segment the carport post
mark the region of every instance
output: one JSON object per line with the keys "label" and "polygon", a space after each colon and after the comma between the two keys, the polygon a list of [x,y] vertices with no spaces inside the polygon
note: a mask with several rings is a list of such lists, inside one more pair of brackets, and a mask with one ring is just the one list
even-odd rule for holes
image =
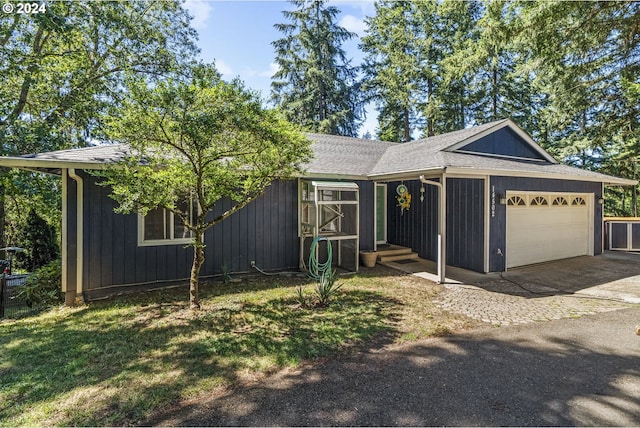
{"label": "carport post", "polygon": [[446,178],[444,170],[441,176],[441,183],[425,179],[423,174],[419,178],[422,183],[432,185],[438,187],[439,191],[439,195],[438,210],[439,214],[438,237],[438,252],[437,250],[438,258],[437,271],[440,284],[444,284],[446,280],[446,201]]}

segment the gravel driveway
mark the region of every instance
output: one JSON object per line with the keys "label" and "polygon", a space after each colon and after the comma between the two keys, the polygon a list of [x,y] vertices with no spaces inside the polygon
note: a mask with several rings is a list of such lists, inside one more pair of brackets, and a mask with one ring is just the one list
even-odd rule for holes
{"label": "gravel driveway", "polygon": [[640,336],[635,335],[634,328],[640,321],[640,305],[631,308],[590,315],[575,319],[564,319],[498,328],[488,327],[444,338],[433,339],[311,363],[296,370],[284,370],[264,380],[230,391],[219,391],[209,398],[172,409],[148,423],[163,425],[287,425],[349,425],[548,426],[640,426]]}

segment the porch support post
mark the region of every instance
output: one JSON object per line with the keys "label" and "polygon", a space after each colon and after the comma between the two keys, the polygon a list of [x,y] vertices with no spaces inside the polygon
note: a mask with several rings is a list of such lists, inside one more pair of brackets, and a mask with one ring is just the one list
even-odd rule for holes
{"label": "porch support post", "polygon": [[438,226],[438,258],[437,262],[438,270],[439,283],[444,284],[446,280],[446,174],[443,169],[440,182],[428,180],[423,176],[418,177],[422,183],[432,185],[437,187],[439,191],[438,214],[439,219]]}
{"label": "porch support post", "polygon": [[83,284],[83,257],[84,253],[83,246],[84,235],[83,218],[83,179],[76,172],[74,168],[68,168],[68,176],[73,179],[77,184],[76,193],[77,202],[76,203],[76,274],[76,297],[83,298],[83,293],[84,289]]}
{"label": "porch support post", "polygon": [[445,272],[446,268],[446,245],[447,241],[446,237],[447,233],[446,226],[447,200],[446,196],[447,192],[446,179],[446,172],[443,170],[441,177],[440,199],[439,204],[440,205],[439,226],[441,239],[441,243],[440,247],[441,255],[439,262],[440,266],[440,284],[444,284],[446,280],[446,276]]}

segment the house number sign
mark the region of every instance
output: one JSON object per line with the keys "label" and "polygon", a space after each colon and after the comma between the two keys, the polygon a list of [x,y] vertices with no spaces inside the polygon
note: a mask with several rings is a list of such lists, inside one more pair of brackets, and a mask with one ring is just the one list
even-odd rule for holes
{"label": "house number sign", "polygon": [[496,186],[492,185],[491,196],[491,217],[494,218],[495,216],[495,211],[496,207],[495,198],[496,197],[495,192],[495,187]]}

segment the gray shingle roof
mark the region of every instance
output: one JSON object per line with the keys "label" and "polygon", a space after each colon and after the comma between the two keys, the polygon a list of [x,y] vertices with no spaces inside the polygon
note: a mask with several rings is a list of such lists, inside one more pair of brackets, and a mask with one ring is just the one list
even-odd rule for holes
{"label": "gray shingle roof", "polygon": [[77,162],[103,164],[116,162],[122,160],[129,152],[129,147],[125,144],[108,144],[75,149],[62,150],[21,156],[24,159],[31,159],[45,161]]}
{"label": "gray shingle roof", "polygon": [[341,175],[363,177],[367,177],[388,148],[399,144],[390,142],[362,139],[321,134],[311,134],[306,134],[311,141],[314,157],[306,167],[307,175]]}
{"label": "gray shingle roof", "polygon": [[[480,134],[506,126],[517,126],[508,120],[502,120],[478,126],[406,143],[398,143],[312,133],[306,134],[312,142],[314,157],[306,166],[306,175],[318,177],[387,179],[405,174],[406,178],[423,173],[449,168],[494,175],[549,175],[571,179],[578,179],[628,185],[633,184],[633,180],[622,179],[560,164],[511,160],[503,158],[446,151],[451,147],[472,139]],[[0,166],[51,169],[63,167],[93,169],[120,160],[127,154],[128,145],[101,145],[92,147],[27,155],[19,157],[0,157]]]}

